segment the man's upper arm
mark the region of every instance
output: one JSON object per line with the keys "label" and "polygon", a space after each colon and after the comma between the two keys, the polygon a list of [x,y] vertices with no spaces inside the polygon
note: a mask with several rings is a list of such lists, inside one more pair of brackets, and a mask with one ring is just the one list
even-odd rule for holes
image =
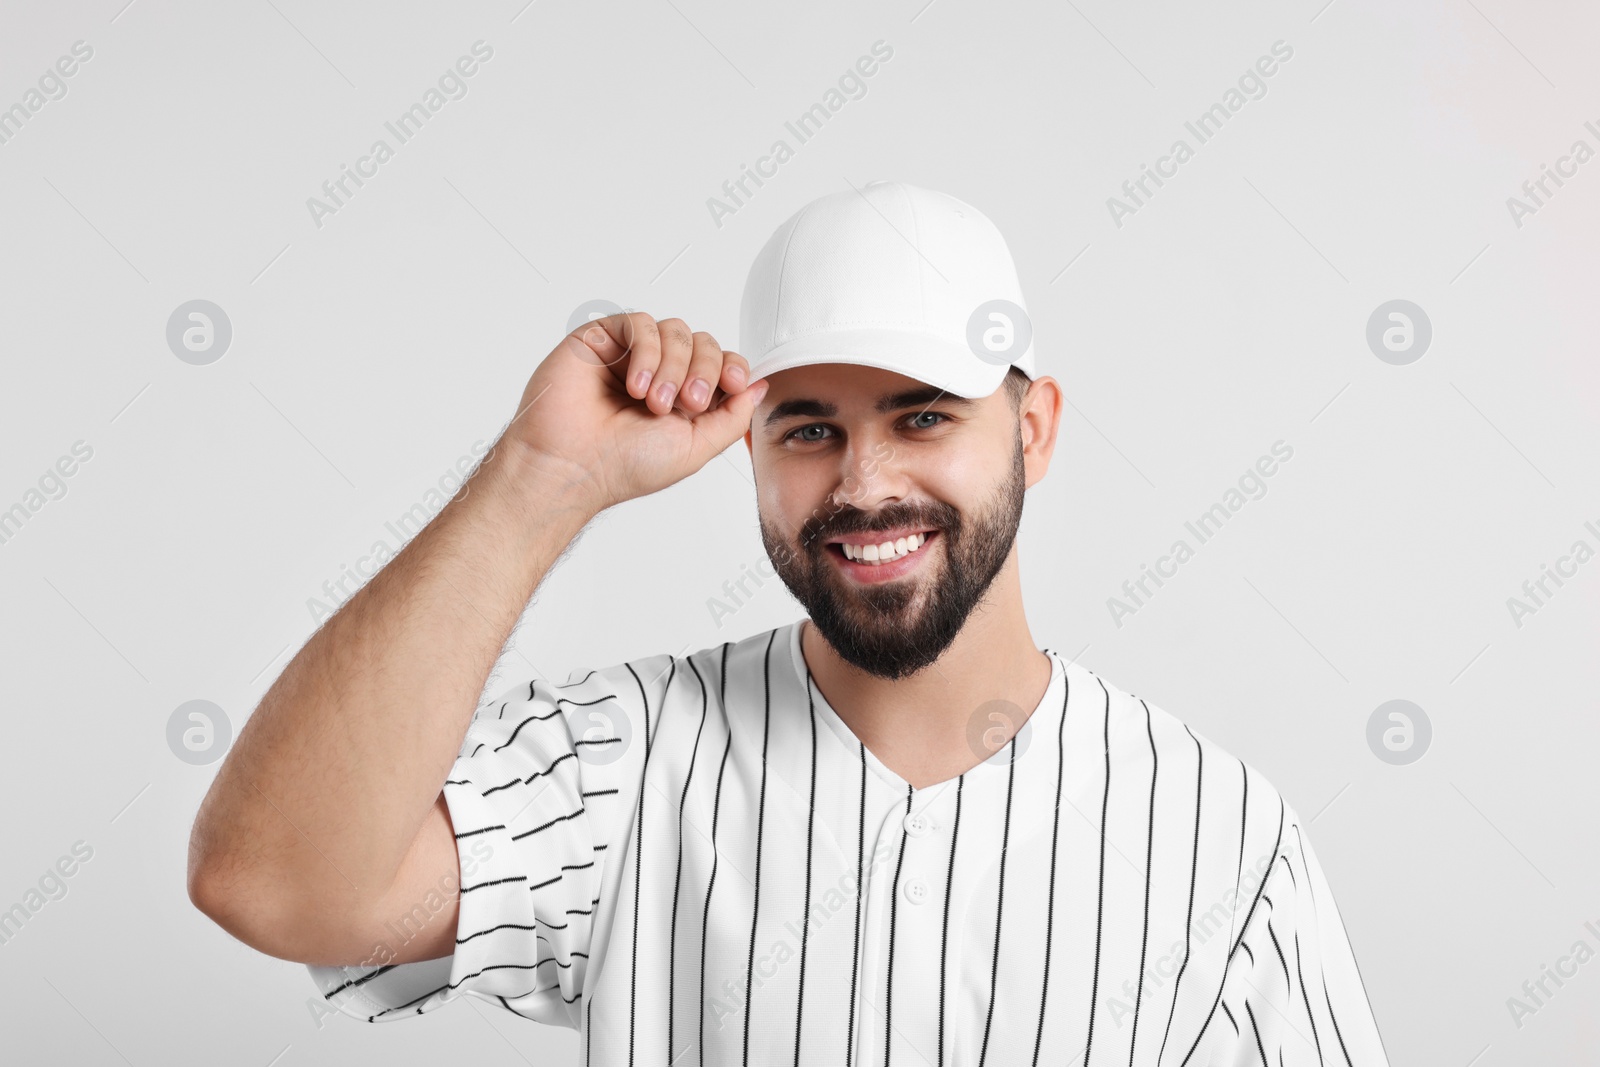
{"label": "man's upper arm", "polygon": [[519,683],[476,711],[438,802],[429,813],[386,899],[342,945],[337,964],[307,964],[321,995],[317,1015],[340,1013],[371,1021],[408,1017],[430,1011],[469,992],[531,1019],[576,1028],[587,978],[593,919],[599,897],[607,818],[597,824],[585,801],[593,792],[594,752],[606,750],[602,733],[629,733],[641,703],[638,688],[619,691],[615,677],[630,678],[622,667],[589,672],[564,687],[537,680]]}

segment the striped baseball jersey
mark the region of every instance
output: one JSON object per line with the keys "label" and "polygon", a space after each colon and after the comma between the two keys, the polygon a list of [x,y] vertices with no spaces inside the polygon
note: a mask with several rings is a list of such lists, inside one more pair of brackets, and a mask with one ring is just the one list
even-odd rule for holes
{"label": "striped baseball jersey", "polygon": [[1168,714],[1053,651],[1049,688],[1023,725],[992,755],[956,778],[915,789],[868,750],[822,696],[802,656],[800,621],[684,656],[658,655],[569,676],[566,685],[527,681],[477,709],[444,790],[461,860],[459,923],[453,956],[392,966],[379,945],[364,966],[308,968],[331,1010],[377,1022],[431,1012],[468,993],[526,1019],[578,1029],[583,1064],[609,1066],[709,1064],[878,1065],[1218,1065],[1388,1067],[1347,933],[1300,816],[1262,775]]}

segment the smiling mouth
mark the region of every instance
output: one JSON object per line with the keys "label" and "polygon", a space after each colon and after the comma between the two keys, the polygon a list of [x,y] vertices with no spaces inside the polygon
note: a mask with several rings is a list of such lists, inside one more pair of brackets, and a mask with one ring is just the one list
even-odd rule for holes
{"label": "smiling mouth", "polygon": [[897,562],[918,551],[935,535],[936,531],[928,530],[870,544],[859,544],[841,541],[829,542],[827,550],[853,562],[874,566]]}

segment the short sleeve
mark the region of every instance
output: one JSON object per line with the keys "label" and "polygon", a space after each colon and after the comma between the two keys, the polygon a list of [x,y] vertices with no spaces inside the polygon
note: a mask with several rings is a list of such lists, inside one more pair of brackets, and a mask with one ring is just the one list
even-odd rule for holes
{"label": "short sleeve", "polygon": [[443,791],[454,829],[461,871],[459,920],[454,953],[449,957],[395,965],[385,962],[447,900],[453,881],[385,925],[391,936],[375,947],[364,967],[307,966],[327,1008],[374,1023],[426,1013],[470,993],[532,1020],[578,1029],[606,844],[587,803],[595,790],[585,768],[599,768],[627,741],[629,710],[620,703],[609,671],[574,672],[565,686],[538,680],[524,682],[477,709]]}
{"label": "short sleeve", "polygon": [[1209,1063],[1220,1067],[1315,1067],[1335,1063],[1361,1067],[1388,1067],[1388,1061],[1346,929],[1310,841],[1297,814],[1286,805],[1284,831],[1272,872],[1268,875],[1229,960],[1217,1009],[1209,1027],[1224,1035]]}

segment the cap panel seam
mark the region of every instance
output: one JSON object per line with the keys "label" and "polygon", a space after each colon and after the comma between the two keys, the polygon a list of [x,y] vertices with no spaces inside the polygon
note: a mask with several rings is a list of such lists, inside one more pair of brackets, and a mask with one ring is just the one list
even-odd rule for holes
{"label": "cap panel seam", "polygon": [[768,350],[780,343],[778,339],[778,328],[783,302],[784,285],[786,276],[787,260],[795,235],[806,219],[821,201],[814,200],[798,213],[784,241],[784,245],[778,259],[777,270],[777,280],[772,307],[772,319],[767,339],[770,343]]}
{"label": "cap panel seam", "polygon": [[913,225],[913,249],[917,256],[917,263],[921,319],[924,324],[930,321],[928,305],[927,280],[927,271],[930,266],[921,252],[921,220],[916,203],[903,183],[896,183],[896,187],[905,199],[910,213]]}

